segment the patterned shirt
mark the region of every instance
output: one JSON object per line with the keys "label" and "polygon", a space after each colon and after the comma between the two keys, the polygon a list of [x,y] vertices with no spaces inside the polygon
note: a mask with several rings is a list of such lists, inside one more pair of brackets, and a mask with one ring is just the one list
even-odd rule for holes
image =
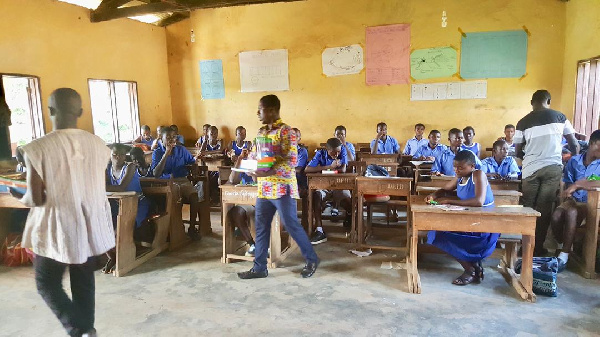
{"label": "patterned shirt", "polygon": [[[264,126],[259,129],[258,137],[267,137],[271,139],[275,153],[275,163],[272,168],[275,170],[275,174],[271,176],[257,178],[258,190],[258,197],[266,199],[278,199],[289,194],[293,199],[299,199],[295,168],[297,166],[298,156],[297,138],[291,127],[283,123],[280,118],[270,126]],[[254,147],[251,157],[256,159],[256,148]]]}

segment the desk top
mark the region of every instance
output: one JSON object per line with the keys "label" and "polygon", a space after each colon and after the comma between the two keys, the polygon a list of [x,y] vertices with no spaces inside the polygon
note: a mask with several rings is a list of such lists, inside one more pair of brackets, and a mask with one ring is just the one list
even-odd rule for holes
{"label": "desk top", "polygon": [[[522,196],[522,193],[518,191],[514,190],[492,190],[493,195],[496,196]],[[440,189],[439,187],[429,186],[417,186],[416,189],[418,191],[429,191],[434,192]]]}
{"label": "desk top", "polygon": [[[492,179],[488,179],[489,183],[492,184],[517,184],[521,183],[521,180],[511,179],[512,180]],[[447,181],[451,180],[456,177],[451,176],[447,176],[441,175],[443,176],[432,175],[431,178],[433,180],[442,180]]]}
{"label": "desk top", "polygon": [[375,176],[369,177],[359,176],[358,178],[357,176],[357,181],[362,181],[360,182],[369,181],[374,181],[372,182],[380,181],[384,181],[389,182],[390,180],[399,182],[402,181],[413,181],[413,178],[405,177],[373,177]]}
{"label": "desk top", "polygon": [[468,214],[470,215],[475,214],[493,216],[514,216],[516,215],[530,217],[537,217],[541,215],[540,213],[528,207],[469,207],[465,210],[453,211],[444,210],[431,205],[412,205],[410,210],[414,213],[441,213],[449,215],[464,214]]}
{"label": "desk top", "polygon": [[26,209],[30,208],[26,206],[17,199],[15,198],[11,195],[7,193],[0,193],[0,208],[13,208]]}
{"label": "desk top", "polygon": [[346,177],[357,177],[359,176],[358,173],[336,173],[332,174],[314,173],[306,173],[306,176],[309,177],[329,177],[333,178]]}

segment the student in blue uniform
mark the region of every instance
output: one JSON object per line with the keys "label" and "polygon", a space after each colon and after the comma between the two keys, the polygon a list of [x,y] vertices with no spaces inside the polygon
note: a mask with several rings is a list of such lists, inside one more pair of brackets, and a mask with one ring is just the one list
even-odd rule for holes
{"label": "student in blue uniform", "polygon": [[481,170],[484,171],[489,179],[516,179],[520,172],[517,164],[514,158],[508,155],[509,147],[504,140],[498,140],[493,143],[493,147],[492,156],[484,159],[482,162]]}
{"label": "student in blue uniform", "polygon": [[[499,234],[493,233],[429,231],[427,243],[436,246],[457,259],[464,269],[463,273],[452,282],[456,285],[464,285],[472,283],[478,283],[484,279],[484,270],[481,263],[483,259],[491,255],[495,248]],[[426,197],[427,202],[435,201],[441,204],[475,207],[486,207],[493,206],[494,200],[491,188],[483,171],[476,169],[475,164],[475,155],[469,151],[459,151],[454,158],[454,165],[457,176],[446,184],[443,188]]]}
{"label": "student in blue uniform", "polygon": [[130,154],[133,164],[135,164],[137,168],[136,172],[139,177],[153,177],[152,171],[149,164],[146,162],[145,157],[144,151],[138,147],[134,147],[130,150]]}
{"label": "student in blue uniform", "polygon": [[210,129],[211,125],[209,124],[204,124],[203,127],[203,132],[201,136],[198,139],[195,145],[197,148],[201,148],[202,144],[206,141],[209,129]]}
{"label": "student in blue uniform", "polygon": [[425,124],[419,123],[415,125],[415,136],[411,139],[407,140],[403,153],[403,155],[409,155],[414,156],[419,149],[423,146],[428,145],[428,139],[425,139],[423,136],[425,129]]}
{"label": "student in blue uniform", "polygon": [[563,181],[566,185],[566,189],[564,193],[566,197],[565,201],[557,207],[552,216],[551,222],[552,232],[562,248],[558,251],[559,271],[564,270],[570,253],[577,228],[581,226],[583,221],[586,217],[587,211],[587,193],[586,189],[600,188],[600,181],[587,180],[592,174],[600,176],[600,130],[596,130],[591,134],[588,149],[585,153],[574,156],[569,160],[564,170]]}
{"label": "student in blue uniform", "polygon": [[513,140],[516,130],[515,126],[511,124],[507,124],[506,126],[505,124],[504,132],[505,136],[503,137],[498,138],[498,140],[504,140],[507,144],[509,149],[508,154],[508,156],[514,157],[515,155],[515,145],[513,141]]}
{"label": "student in blue uniform", "polygon": [[301,199],[302,205],[302,211],[301,224],[307,231],[308,227],[308,183],[307,178],[305,172],[305,168],[308,162],[308,148],[304,144],[300,143],[301,139],[301,131],[297,128],[291,129],[294,131],[297,139],[297,152],[298,150],[297,163],[295,169],[299,195]]}
{"label": "student in blue uniform", "polygon": [[134,143],[139,143],[144,144],[151,148],[154,141],[154,139],[151,135],[151,130],[149,126],[147,125],[142,125],[141,128],[141,135],[136,138],[133,142]]}
{"label": "student in blue uniform", "polygon": [[163,130],[169,127],[162,125],[161,125],[157,127],[157,136],[152,143],[151,148],[152,151],[154,151],[159,145],[160,144]]}
{"label": "student in blue uniform", "polygon": [[441,136],[440,131],[436,130],[431,130],[428,136],[428,140],[427,144],[421,146],[414,155],[413,158],[417,160],[426,161],[434,161],[439,159],[446,148],[446,145],[440,144]]}
{"label": "student in blue uniform", "polygon": [[230,147],[227,154],[231,159],[234,164],[244,149],[251,150],[251,142],[245,141],[246,137],[246,129],[242,126],[238,126],[235,131],[236,133],[236,139],[231,142]]}
{"label": "student in blue uniform", "polygon": [[377,123],[377,134],[375,139],[371,141],[371,154],[394,154],[399,153],[400,149],[399,145],[396,139],[392,137],[387,134],[387,124],[383,122]]}
{"label": "student in blue uniform", "polygon": [[463,146],[462,144],[462,149],[470,150],[472,152],[479,158],[481,151],[480,144],[475,142],[474,143],[475,132],[474,128],[470,126],[468,126],[463,129],[464,141]]}
{"label": "student in blue uniform", "polygon": [[[228,211],[227,216],[232,225],[240,230],[248,246],[245,256],[250,257],[254,256],[255,250],[255,243],[250,230],[250,220],[255,216],[255,207],[251,205],[235,205]],[[253,179],[249,174],[237,172],[232,170],[228,180],[228,184],[237,185],[251,185],[255,183]],[[241,160],[247,158],[249,149],[244,149],[238,156],[234,165],[235,168],[239,168],[241,164]]]}
{"label": "student in blue uniform", "polygon": [[[322,225],[321,213],[323,212],[324,203],[327,199],[331,199],[346,210],[346,218],[344,222],[347,227],[350,224],[352,211],[351,204],[351,195],[349,190],[317,190],[313,192],[313,211],[316,229],[311,238],[311,243],[314,245],[328,241],[327,237],[323,230]],[[319,173],[324,170],[337,170],[339,174],[346,172],[347,160],[345,151],[342,151],[342,142],[337,138],[331,138],[327,140],[326,149],[322,149],[318,150],[313,158],[305,169],[307,173]]]}
{"label": "student in blue uniform", "polygon": [[178,130],[178,126],[174,124],[170,126],[171,129],[175,131],[176,135],[177,143],[180,145],[184,145],[185,147],[184,138],[183,136],[179,134]]}
{"label": "student in blue uniform", "polygon": [[[455,176],[454,167],[454,161],[455,155],[462,151],[468,151],[472,153],[471,151],[462,149],[461,147],[463,143],[463,133],[460,129],[452,128],[448,134],[448,139],[451,145],[445,149],[442,153],[439,159],[434,162],[431,170],[431,174],[438,175]],[[475,155],[475,165],[476,169],[481,169],[481,161]]]}
{"label": "student in blue uniform", "polygon": [[349,161],[355,161],[356,159],[356,153],[355,146],[351,143],[346,141],[346,130],[345,126],[341,125],[339,125],[335,128],[334,135],[334,136],[340,140],[342,144],[342,150],[347,152],[346,153],[347,159]]}

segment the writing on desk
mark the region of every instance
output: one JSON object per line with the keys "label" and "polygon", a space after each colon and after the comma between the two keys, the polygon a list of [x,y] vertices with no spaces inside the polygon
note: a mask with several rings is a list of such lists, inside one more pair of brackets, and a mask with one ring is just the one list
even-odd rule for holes
{"label": "writing on desk", "polygon": [[388,189],[402,190],[405,189],[406,186],[404,184],[400,184],[388,183],[386,187]]}
{"label": "writing on desk", "polygon": [[335,179],[335,183],[340,184],[345,184],[354,183],[354,177],[352,178],[339,178]]}
{"label": "writing on desk", "polygon": [[243,190],[245,191],[225,191],[224,194],[225,197],[232,197],[251,198],[257,198],[258,194],[258,192],[256,191],[247,191]]}

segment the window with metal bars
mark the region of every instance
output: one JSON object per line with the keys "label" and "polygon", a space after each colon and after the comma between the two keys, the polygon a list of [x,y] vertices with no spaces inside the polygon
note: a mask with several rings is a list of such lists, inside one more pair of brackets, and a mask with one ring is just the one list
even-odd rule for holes
{"label": "window with metal bars", "polygon": [[591,133],[599,128],[600,96],[600,69],[599,65],[600,57],[586,60],[578,62],[574,119],[574,127],[577,133],[586,135],[586,140],[591,134]]}

